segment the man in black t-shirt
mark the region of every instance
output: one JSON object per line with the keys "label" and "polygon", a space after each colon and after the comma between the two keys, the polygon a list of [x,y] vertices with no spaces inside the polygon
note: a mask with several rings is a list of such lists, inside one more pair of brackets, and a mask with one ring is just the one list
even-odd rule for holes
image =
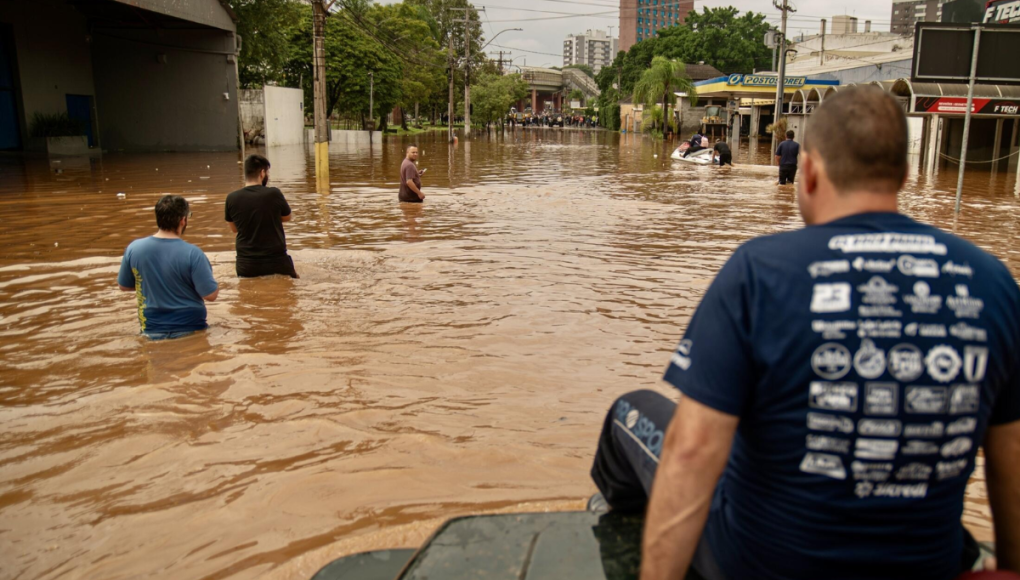
{"label": "man in black t-shirt", "polygon": [[718,155],[718,162],[720,167],[729,164],[732,168],[732,153],[726,141],[725,137],[721,137],[714,146],[713,151],[713,162]]}
{"label": "man in black t-shirt", "polygon": [[794,140],[795,134],[791,129],[786,132],[786,140],[778,146],[775,153],[775,157],[779,167],[779,184],[784,185],[788,183],[793,184],[796,176],[800,145]]}
{"label": "man in black t-shirt", "polygon": [[236,272],[239,277],[255,277],[280,274],[298,278],[292,259],[287,253],[283,222],[291,221],[291,210],[280,189],[267,187],[270,165],[269,161],[261,155],[251,155],[244,162],[245,187],[227,195],[225,206],[225,218],[230,228],[236,235]]}

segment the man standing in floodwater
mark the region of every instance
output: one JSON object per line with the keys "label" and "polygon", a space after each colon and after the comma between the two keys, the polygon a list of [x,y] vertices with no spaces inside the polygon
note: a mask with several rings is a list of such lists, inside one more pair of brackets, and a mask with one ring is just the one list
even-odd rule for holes
{"label": "man standing in floodwater", "polygon": [[418,147],[411,145],[406,148],[406,154],[400,168],[400,183],[398,196],[399,202],[420,203],[424,200],[425,195],[421,190],[421,175],[425,172],[417,169],[416,162],[418,158]]}
{"label": "man standing in floodwater", "polygon": [[252,154],[244,161],[245,187],[227,195],[225,206],[225,220],[235,234],[236,262],[236,272],[239,277],[258,277],[277,274],[298,278],[292,259],[287,252],[283,222],[291,221],[292,211],[279,188],[268,187],[270,163],[264,156]]}
{"label": "man standing in floodwater", "polygon": [[967,241],[898,213],[897,194],[907,177],[907,122],[898,102],[878,87],[851,87],[820,104],[807,123],[797,200],[806,228],[750,240],[736,250],[709,287],[668,365],[664,379],[682,392],[677,404],[653,391],[637,391],[618,398],[606,418],[591,475],[601,491],[589,503],[621,511],[646,509],[641,579],[681,579],[691,566],[705,579],[953,579],[978,561],[977,543],[961,523],[966,486],[982,446],[988,499],[993,517],[999,570],[1020,571],[1020,288],[1003,263]]}
{"label": "man standing in floodwater", "polygon": [[798,159],[800,151],[800,144],[794,141],[795,133],[791,130],[786,131],[786,141],[782,142],[777,148],[775,154],[776,161],[779,166],[779,185],[794,184],[798,166]]}
{"label": "man standing in floodwater", "polygon": [[213,276],[209,261],[201,249],[182,240],[191,214],[188,202],[181,196],[166,195],[156,203],[155,212],[158,230],[155,235],[133,241],[125,250],[118,277],[118,286],[123,291],[136,292],[138,317],[142,334],[153,340],[176,338],[207,328],[205,302],[214,302],[218,296],[218,285]]}
{"label": "man standing in floodwater", "polygon": [[728,164],[732,167],[732,154],[731,150],[726,142],[726,137],[721,137],[714,146],[713,151],[713,160],[718,159],[719,166],[721,167]]}

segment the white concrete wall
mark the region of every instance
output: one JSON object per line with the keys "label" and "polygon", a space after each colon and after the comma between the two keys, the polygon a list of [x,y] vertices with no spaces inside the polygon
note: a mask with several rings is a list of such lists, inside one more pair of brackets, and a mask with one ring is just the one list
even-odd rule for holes
{"label": "white concrete wall", "polygon": [[264,143],[265,133],[265,112],[264,91],[260,89],[244,89],[240,90],[239,105],[242,126],[245,142],[251,144]]}
{"label": "white concrete wall", "polygon": [[265,135],[267,147],[304,143],[304,126],[303,93],[302,89],[271,86],[264,86],[265,121]]}

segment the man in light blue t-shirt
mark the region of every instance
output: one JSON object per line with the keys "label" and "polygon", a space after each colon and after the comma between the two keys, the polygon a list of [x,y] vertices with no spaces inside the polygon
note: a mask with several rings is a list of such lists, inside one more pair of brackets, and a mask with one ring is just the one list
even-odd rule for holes
{"label": "man in light blue t-shirt", "polygon": [[851,87],[828,99],[814,111],[806,126],[797,199],[806,228],[749,240],[735,251],[708,289],[670,361],[664,379],[682,393],[678,403],[650,390],[620,396],[606,419],[591,475],[603,494],[590,504],[607,503],[615,511],[645,511],[641,580],[682,578],[690,567],[706,580],[898,580],[906,578],[952,580],[978,561],[977,544],[961,522],[968,477],[978,468],[985,472],[988,503],[994,523],[999,570],[1020,572],[1020,295],[1016,280],[1001,262],[972,243],[898,213],[897,194],[908,174],[907,121],[898,102],[877,87]]}
{"label": "man in light blue t-shirt", "polygon": [[182,240],[190,213],[188,202],[182,196],[166,195],[160,199],[155,208],[158,231],[155,235],[133,241],[125,251],[118,277],[120,290],[136,292],[138,315],[142,333],[152,339],[177,338],[207,328],[205,302],[215,301],[218,295],[218,286],[213,276],[209,260],[200,249]]}

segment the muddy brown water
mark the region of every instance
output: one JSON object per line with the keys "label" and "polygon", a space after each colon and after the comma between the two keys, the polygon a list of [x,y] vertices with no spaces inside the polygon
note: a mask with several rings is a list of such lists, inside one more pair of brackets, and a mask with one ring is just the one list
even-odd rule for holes
{"label": "muddy brown water", "polygon": [[[668,160],[669,148],[637,136],[540,129],[493,140],[479,137],[450,148],[439,134],[331,150],[331,193],[314,192],[311,150],[297,146],[269,150],[272,183],[285,191],[296,216],[285,230],[301,279],[238,280],[233,274],[232,238],[222,219],[224,195],[241,184],[237,153],[107,155],[100,160],[0,158],[0,578],[306,578],[332,558],[364,549],[417,545],[444,517],[490,511],[578,509],[593,488],[587,474],[603,412],[616,396],[638,387],[670,392],[659,380],[674,346],[714,273],[737,245],[751,237],[799,227],[793,190],[774,185],[774,168],[749,166],[746,143],[733,170],[682,166]],[[117,292],[115,274],[126,243],[155,231],[151,206],[164,192],[186,195],[195,212],[185,237],[208,252],[221,287],[220,299],[209,307],[210,330],[185,339],[154,343],[138,338],[133,294]],[[901,206],[907,214],[961,234],[1004,260],[1015,275],[1020,274],[1020,210],[1012,174],[968,173],[964,213],[953,217],[954,168],[945,166],[932,181],[913,170]],[[403,145],[414,140],[421,147],[426,203],[418,206],[396,204],[397,176]],[[969,488],[964,520],[981,540],[992,538],[983,482],[976,477]],[[764,163],[768,151],[763,143],[752,157]]]}

